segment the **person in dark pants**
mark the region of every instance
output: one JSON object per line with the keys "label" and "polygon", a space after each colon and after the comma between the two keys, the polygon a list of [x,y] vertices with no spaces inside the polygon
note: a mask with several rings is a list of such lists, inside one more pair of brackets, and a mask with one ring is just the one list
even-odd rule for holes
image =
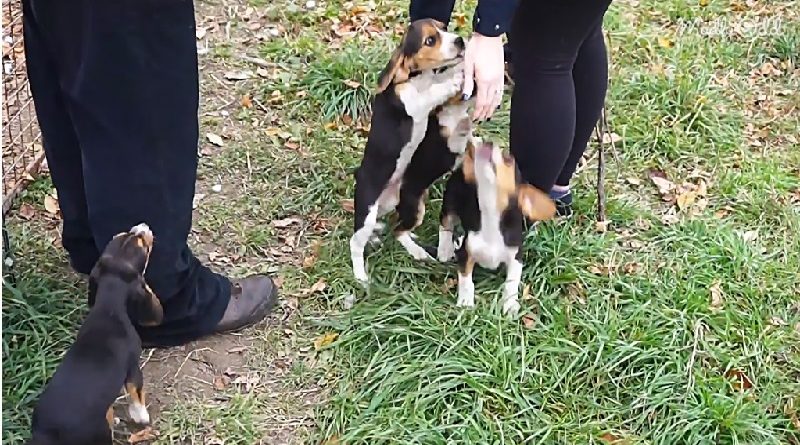
{"label": "person in dark pants", "polygon": [[[474,63],[474,81],[478,86],[475,119],[490,118],[496,107],[481,95],[481,90],[496,88],[496,73],[503,66],[502,33],[510,31],[508,55],[513,66],[514,87],[511,106],[510,147],[526,182],[549,193],[556,202],[559,214],[566,215],[572,212],[572,195],[569,184],[600,116],[607,90],[608,73],[607,54],[602,32],[602,21],[612,0],[479,0],[473,21],[474,34],[467,48],[465,57],[467,64]],[[454,0],[411,0],[410,19],[433,18],[448,23]],[[471,94],[471,86],[465,85],[465,95]],[[465,84],[472,84],[471,79],[465,79]],[[471,44],[476,38],[480,44]]]}
{"label": "person in dark pants", "polygon": [[269,276],[253,276],[233,282],[203,266],[187,247],[197,169],[199,87],[193,0],[123,0],[103,1],[23,0],[24,41],[29,79],[50,172],[57,192],[63,218],[62,239],[72,266],[78,273],[89,274],[100,253],[112,236],[144,221],[153,229],[155,243],[145,278],[161,300],[165,313],[164,323],[157,327],[137,327],[145,347],[163,347],[181,344],[213,333],[237,330],[265,318],[277,300],[277,290]]}

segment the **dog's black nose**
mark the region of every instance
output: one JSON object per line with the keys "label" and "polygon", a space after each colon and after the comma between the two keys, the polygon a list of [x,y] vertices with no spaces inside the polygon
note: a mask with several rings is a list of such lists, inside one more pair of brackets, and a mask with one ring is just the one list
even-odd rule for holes
{"label": "dog's black nose", "polygon": [[455,40],[455,45],[459,50],[463,50],[465,47],[464,41],[462,37],[457,37]]}

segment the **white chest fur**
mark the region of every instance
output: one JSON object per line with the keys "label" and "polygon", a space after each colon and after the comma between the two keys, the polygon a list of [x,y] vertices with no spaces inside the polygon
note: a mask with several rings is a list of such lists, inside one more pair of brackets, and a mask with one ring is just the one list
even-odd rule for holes
{"label": "white chest fur", "polygon": [[518,248],[506,246],[500,227],[500,221],[501,215],[496,206],[496,194],[494,189],[479,188],[479,205],[481,213],[481,229],[476,232],[469,232],[466,240],[469,253],[479,266],[489,269],[495,269],[503,263],[507,264],[515,259]]}
{"label": "white chest fur", "polygon": [[502,235],[497,227],[488,227],[477,232],[470,232],[467,238],[467,248],[471,256],[477,264],[484,268],[493,270],[498,268],[502,264],[507,264],[516,257],[518,247],[509,247],[505,245]]}

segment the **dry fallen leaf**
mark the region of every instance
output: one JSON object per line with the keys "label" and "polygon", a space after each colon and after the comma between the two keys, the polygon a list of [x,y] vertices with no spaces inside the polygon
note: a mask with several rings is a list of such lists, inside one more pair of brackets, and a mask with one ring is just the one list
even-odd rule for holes
{"label": "dry fallen leaf", "polygon": [[241,353],[247,350],[248,349],[244,346],[235,346],[237,347],[233,347],[227,350],[227,353],[231,354],[234,353]]}
{"label": "dry fallen leaf", "polygon": [[153,429],[153,428],[149,426],[139,431],[131,434],[131,435],[128,439],[128,443],[134,444],[147,441],[152,441],[158,437],[158,432]]}
{"label": "dry fallen leaf", "polygon": [[207,140],[211,143],[217,146],[221,147],[225,144],[224,143],[221,137],[218,135],[209,132],[206,135]]}
{"label": "dry fallen leaf", "polygon": [[317,241],[312,245],[310,254],[305,257],[303,261],[303,269],[309,269],[313,267],[317,260],[321,249],[321,241]]}
{"label": "dry fallen leaf", "polygon": [[225,375],[221,375],[219,376],[215,376],[213,380],[213,385],[216,390],[223,390],[229,385],[231,381],[230,377],[229,377]]}
{"label": "dry fallen leaf", "polygon": [[361,85],[360,83],[352,80],[347,79],[349,80],[344,80],[343,83],[349,87],[355,89],[359,88]]}
{"label": "dry fallen leaf", "polygon": [[521,319],[525,328],[529,329],[533,329],[535,325],[535,320],[532,314],[525,314]]}
{"label": "dry fallen leaf", "polygon": [[787,322],[783,319],[780,317],[776,316],[772,316],[770,319],[770,324],[773,326],[779,327],[786,326]]}
{"label": "dry fallen leaf", "polygon": [[324,279],[320,278],[316,283],[309,288],[303,291],[304,294],[307,295],[324,291],[327,287],[327,285]]}
{"label": "dry fallen leaf", "polygon": [[664,177],[656,175],[651,175],[650,178],[653,183],[657,186],[659,192],[662,196],[668,194],[675,188],[675,184]]}
{"label": "dry fallen leaf", "polygon": [[611,222],[611,220],[606,220],[604,221],[599,221],[595,222],[595,231],[599,233],[606,233]]}
{"label": "dry fallen leaf", "polygon": [[339,333],[329,333],[321,336],[314,340],[313,345],[314,343],[314,349],[318,351],[327,346],[333,343],[338,337]]}
{"label": "dry fallen leaf", "polygon": [[245,80],[251,77],[252,73],[247,71],[231,71],[233,72],[228,72],[224,74],[225,79],[234,81],[241,80]]}
{"label": "dry fallen leaf", "polygon": [[19,212],[20,217],[26,220],[30,220],[34,215],[35,213],[35,209],[31,205],[27,203],[23,203],[20,207]]}
{"label": "dry fallen leaf", "polygon": [[749,231],[745,231],[740,234],[744,242],[751,243],[757,240],[759,236],[759,234],[757,230],[751,230]]}
{"label": "dry fallen leaf", "polygon": [[330,437],[321,445],[339,445],[339,441],[338,436],[334,435]]}
{"label": "dry fallen leaf", "polygon": [[289,217],[291,218],[286,218],[278,220],[272,221],[272,225],[277,228],[285,228],[289,226],[300,222],[300,219],[297,218],[293,218]]}
{"label": "dry fallen leaf", "polygon": [[523,301],[532,300],[534,299],[532,295],[531,294],[530,284],[525,284],[523,287],[522,297],[521,298]]}
{"label": "dry fallen leaf", "polygon": [[677,206],[681,211],[685,211],[696,201],[697,197],[697,193],[694,191],[687,191],[677,196]]}
{"label": "dry fallen leaf", "polygon": [[50,195],[46,195],[44,199],[44,206],[47,212],[54,215],[58,214],[60,209],[57,199]]}
{"label": "dry fallen leaf", "polygon": [[354,201],[351,199],[344,199],[339,202],[344,210],[349,213],[354,213]]}
{"label": "dry fallen leaf", "polygon": [[721,288],[721,283],[717,281],[709,288],[710,298],[710,307],[713,311],[717,311],[721,309],[723,305],[724,294]]}
{"label": "dry fallen leaf", "polygon": [[625,264],[622,268],[623,272],[627,274],[634,274],[639,270],[640,266],[640,264],[636,262],[632,262]]}
{"label": "dry fallen leaf", "polygon": [[753,386],[753,384],[749,377],[742,371],[736,368],[732,368],[725,373],[725,377],[731,380],[732,387],[737,391],[741,391],[751,389]]}
{"label": "dry fallen leaf", "polygon": [[612,132],[610,133],[604,133],[602,138],[604,144],[615,144],[621,141],[622,141],[622,137],[616,133]]}
{"label": "dry fallen leaf", "polygon": [[631,185],[637,186],[641,184],[641,180],[637,178],[633,177],[629,177],[631,178],[626,178],[626,182]]}
{"label": "dry fallen leaf", "polygon": [[260,377],[255,373],[249,373],[245,375],[240,375],[231,380],[231,383],[235,385],[240,385],[245,392],[248,392],[254,387],[260,383]]}
{"label": "dry fallen leaf", "polygon": [[623,440],[622,438],[611,433],[604,433],[604,434],[600,436],[600,439],[605,442],[609,444],[615,444],[613,445],[621,444]]}
{"label": "dry fallen leaf", "polygon": [[672,48],[674,45],[674,41],[667,37],[662,36],[658,36],[658,45],[663,48]]}
{"label": "dry fallen leaf", "polygon": [[241,100],[241,103],[242,107],[247,108],[251,108],[253,104],[249,94],[244,94]]}

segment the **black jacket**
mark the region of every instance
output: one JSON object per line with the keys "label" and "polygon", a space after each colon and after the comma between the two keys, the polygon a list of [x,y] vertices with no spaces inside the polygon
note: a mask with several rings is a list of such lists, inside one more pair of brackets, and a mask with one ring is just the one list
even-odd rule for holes
{"label": "black jacket", "polygon": [[[474,31],[486,36],[495,37],[509,31],[512,18],[519,0],[479,0],[472,22]],[[456,0],[410,0],[410,17],[412,21],[425,18],[433,18],[447,24],[449,22]]]}

